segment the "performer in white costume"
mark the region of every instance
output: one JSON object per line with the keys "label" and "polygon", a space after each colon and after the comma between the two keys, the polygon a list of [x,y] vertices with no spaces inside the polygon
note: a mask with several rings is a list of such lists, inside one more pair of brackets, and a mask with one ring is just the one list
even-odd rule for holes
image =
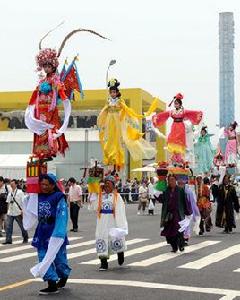
{"label": "performer in white costume", "polygon": [[114,176],[107,176],[104,181],[103,192],[101,189],[99,194],[95,194],[96,200],[92,202],[97,210],[96,242],[96,250],[101,263],[99,271],[106,271],[108,268],[108,261],[110,254],[117,253],[118,257],[118,262],[121,266],[124,262],[124,251],[126,250],[125,237],[128,233],[128,226],[125,209],[125,205],[120,194],[116,192],[115,185],[115,180]]}

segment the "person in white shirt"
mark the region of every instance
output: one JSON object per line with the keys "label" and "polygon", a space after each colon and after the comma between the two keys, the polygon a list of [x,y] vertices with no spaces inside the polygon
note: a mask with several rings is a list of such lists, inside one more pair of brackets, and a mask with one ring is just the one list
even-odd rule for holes
{"label": "person in white shirt", "polygon": [[148,201],[148,189],[145,182],[143,182],[139,189],[139,198],[138,213],[136,214],[140,215],[141,213],[141,208],[144,215],[145,213],[145,209],[147,205]]}
{"label": "person in white shirt", "polygon": [[22,209],[24,194],[21,190],[16,187],[18,183],[16,179],[12,179],[10,184],[12,191],[8,194],[7,199],[8,207],[6,225],[6,241],[2,244],[12,244],[12,242],[13,224],[15,219],[16,221],[19,226],[21,230],[23,239],[23,243],[28,243],[28,234],[26,230],[25,230],[23,226]]}
{"label": "person in white shirt", "polygon": [[68,182],[69,182],[70,186],[69,191],[68,200],[70,204],[70,216],[73,226],[73,227],[71,230],[71,231],[76,232],[78,231],[78,220],[79,210],[81,206],[82,200],[82,190],[81,186],[77,185],[76,182],[75,178],[71,177]]}

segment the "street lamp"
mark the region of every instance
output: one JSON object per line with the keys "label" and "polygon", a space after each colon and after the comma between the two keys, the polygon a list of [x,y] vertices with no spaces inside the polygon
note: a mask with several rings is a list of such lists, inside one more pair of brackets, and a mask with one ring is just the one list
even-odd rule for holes
{"label": "street lamp", "polygon": [[116,60],[114,59],[112,59],[109,63],[106,74],[106,87],[108,87],[108,75],[110,67],[114,65],[115,63],[116,65]]}

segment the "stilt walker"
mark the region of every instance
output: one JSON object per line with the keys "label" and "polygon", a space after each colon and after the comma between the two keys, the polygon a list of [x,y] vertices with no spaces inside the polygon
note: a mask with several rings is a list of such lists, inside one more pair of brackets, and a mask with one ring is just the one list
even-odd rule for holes
{"label": "stilt walker", "polygon": [[[64,287],[71,270],[68,265],[66,253],[68,212],[64,191],[60,190],[61,186],[57,182],[56,176],[52,174],[47,174],[47,161],[51,160],[59,154],[64,155],[68,145],[66,140],[64,134],[67,129],[69,119],[71,112],[71,105],[70,101],[73,96],[74,90],[78,90],[82,95],[82,89],[75,62],[76,57],[67,69],[63,68],[60,75],[57,70],[59,63],[59,58],[68,39],[74,34],[78,32],[88,32],[105,39],[104,37],[94,31],[86,29],[78,29],[69,33],[63,41],[58,52],[54,49],[48,48],[42,49],[41,45],[43,40],[51,31],[46,34],[41,40],[39,44],[39,53],[36,58],[38,69],[39,71],[44,70],[46,74],[44,78],[40,80],[39,84],[33,93],[25,113],[25,121],[26,125],[34,134],[33,149],[33,153],[27,166],[27,190],[29,194],[24,203],[24,216],[23,220],[25,229],[29,229],[37,224],[35,234],[31,245],[36,248],[38,253],[39,263],[30,270],[34,277],[41,277],[44,281],[48,281],[48,288],[40,290],[39,294],[50,294],[57,293],[59,289]],[[57,105],[60,100],[63,104],[65,117],[62,126],[61,123]]]}
{"label": "stilt walker", "polygon": [[171,127],[171,130],[168,136],[167,143],[167,147],[168,151],[172,154],[171,160],[173,165],[182,165],[184,162],[184,157],[186,149],[186,134],[185,125],[183,121],[188,120],[194,125],[198,125],[202,119],[202,111],[193,111],[184,109],[182,104],[183,94],[178,93],[173,99],[169,105],[169,108],[174,102],[174,109],[156,114],[152,118],[153,124],[156,128],[166,123],[166,122],[170,116],[173,120],[173,123]]}

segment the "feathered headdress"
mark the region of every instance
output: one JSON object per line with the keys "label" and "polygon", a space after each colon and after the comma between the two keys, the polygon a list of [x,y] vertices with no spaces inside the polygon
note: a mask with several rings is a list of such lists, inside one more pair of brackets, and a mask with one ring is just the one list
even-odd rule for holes
{"label": "feathered headdress", "polygon": [[96,35],[101,38],[104,39],[108,39],[97,32],[90,29],[77,29],[72,31],[68,34],[67,35],[62,42],[60,47],[58,51],[54,49],[48,48],[42,49],[42,41],[53,31],[61,25],[62,25],[62,23],[58,25],[58,26],[51,30],[46,34],[41,39],[39,43],[39,53],[36,58],[36,60],[38,67],[39,72],[43,67],[44,64],[52,64],[56,69],[59,63],[58,60],[63,50],[68,39],[70,39],[75,33],[82,32],[87,32]]}

